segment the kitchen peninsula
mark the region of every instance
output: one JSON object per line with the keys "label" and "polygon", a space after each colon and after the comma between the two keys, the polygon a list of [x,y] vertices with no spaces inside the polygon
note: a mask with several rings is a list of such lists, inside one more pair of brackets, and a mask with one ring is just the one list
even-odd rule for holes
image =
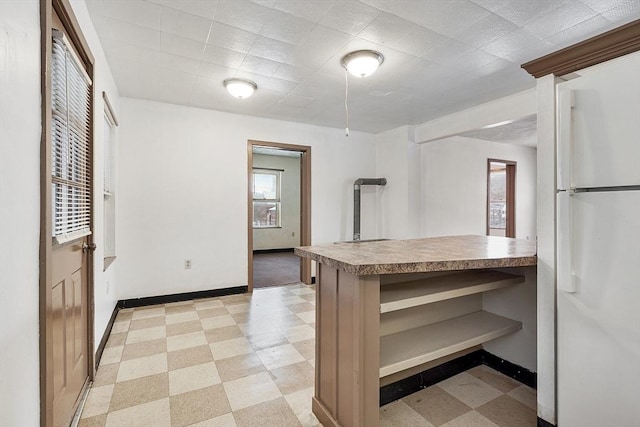
{"label": "kitchen peninsula", "polygon": [[387,240],[363,242],[344,242],[327,245],[296,248],[295,254],[317,261],[315,390],[313,400],[313,412],[325,426],[360,426],[375,427],[379,425],[379,388],[482,348],[510,362],[535,370],[536,344],[536,317],[535,282],[536,248],[534,242],[509,238],[481,236],[447,236],[408,240]]}

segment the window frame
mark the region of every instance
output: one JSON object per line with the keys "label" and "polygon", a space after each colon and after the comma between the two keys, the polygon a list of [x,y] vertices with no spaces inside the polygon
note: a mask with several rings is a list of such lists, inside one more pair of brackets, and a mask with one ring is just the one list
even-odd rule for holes
{"label": "window frame", "polygon": [[[116,129],[119,123],[107,94],[104,90],[102,94],[104,106],[103,124],[109,127],[109,141],[103,140],[103,234],[104,242],[103,265],[103,271],[106,271],[109,266],[116,260],[116,232],[115,234],[116,214],[115,166],[116,154]],[[105,135],[107,129],[103,129],[103,136]]]}
{"label": "window frame", "polygon": [[[251,185],[252,193],[252,202],[254,211],[253,224],[253,229],[269,229],[282,228],[282,175],[283,169],[276,169],[260,167],[254,167],[252,171],[252,181]],[[271,199],[263,198],[255,198],[255,176],[259,174],[262,175],[271,175],[276,177],[276,198]],[[276,225],[256,225],[255,209],[256,203],[268,203],[275,204],[277,211]]]}

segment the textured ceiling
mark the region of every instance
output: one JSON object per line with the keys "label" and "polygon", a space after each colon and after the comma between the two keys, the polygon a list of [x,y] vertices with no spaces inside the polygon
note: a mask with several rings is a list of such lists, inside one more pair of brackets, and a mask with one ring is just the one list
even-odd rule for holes
{"label": "textured ceiling", "polygon": [[[365,79],[349,78],[349,113],[351,129],[376,133],[403,125],[420,123],[532,87],[536,83],[519,65],[523,63],[636,19],[640,18],[640,0],[228,0],[87,0],[89,10],[122,96],[340,128],[345,126],[345,75],[339,59],[348,52],[359,49],[376,49],[385,55],[385,62],[375,74]],[[260,87],[254,96],[245,100],[233,99],[223,88],[223,80],[232,77],[249,78]]]}

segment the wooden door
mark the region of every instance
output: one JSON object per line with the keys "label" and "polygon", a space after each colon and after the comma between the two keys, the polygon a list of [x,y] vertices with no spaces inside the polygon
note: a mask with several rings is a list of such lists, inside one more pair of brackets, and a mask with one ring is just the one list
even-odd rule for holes
{"label": "wooden door", "polygon": [[44,143],[41,158],[42,194],[41,273],[41,426],[66,427],[70,425],[83,393],[93,375],[92,253],[96,246],[92,243],[93,193],[92,164],[93,142],[92,124],[93,80],[93,60],[67,0],[46,0],[42,2],[43,90],[43,123]]}
{"label": "wooden door", "polygon": [[51,296],[52,324],[53,380],[52,401],[54,426],[68,426],[73,416],[77,401],[88,378],[88,374],[87,293],[88,276],[87,271],[87,255],[83,248],[88,246],[85,237],[52,249],[52,273]]}

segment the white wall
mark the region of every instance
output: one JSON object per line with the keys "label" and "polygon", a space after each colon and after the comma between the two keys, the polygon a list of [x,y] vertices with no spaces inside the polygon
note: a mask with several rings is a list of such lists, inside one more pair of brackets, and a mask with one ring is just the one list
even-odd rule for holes
{"label": "white wall", "polygon": [[421,237],[420,204],[421,187],[419,146],[413,140],[413,126],[404,126],[376,135],[376,164],[377,176],[387,178],[387,185],[377,190],[381,208],[378,218],[378,237],[397,239]]}
{"label": "white wall", "polygon": [[0,201],[0,233],[2,240],[0,247],[0,426],[39,426],[39,272],[40,190],[39,184],[41,120],[40,115],[40,53],[39,0],[5,1],[0,2]]}
{"label": "white wall", "polygon": [[507,144],[484,141],[462,137],[452,137],[421,145],[422,165],[422,222],[422,229],[425,236],[475,234],[486,235],[487,158],[516,161],[516,238],[535,239],[536,233],[536,149]]}
{"label": "white wall", "polygon": [[[84,0],[71,0],[72,8],[95,60],[94,67],[94,147],[93,167],[94,171],[94,217],[93,238],[97,247],[94,253],[94,293],[95,315],[94,321],[95,351],[103,336],[108,322],[112,314],[118,299],[116,277],[118,265],[118,259],[107,270],[103,272],[105,239],[104,234],[104,214],[103,181],[104,173],[103,118],[105,109],[102,92],[106,92],[116,117],[119,118],[119,94],[101,45],[90,17]],[[119,145],[118,136],[118,129],[116,128],[114,142],[117,150]],[[117,185],[118,181],[117,174],[114,178],[116,198],[118,192]]]}
{"label": "white wall", "polygon": [[277,228],[257,228],[253,230],[253,250],[293,248],[300,245],[300,169],[301,161],[300,157],[291,157],[257,154],[253,154],[253,167],[261,168],[281,169],[281,226]]}
{"label": "white wall", "polygon": [[[41,119],[40,66],[40,5],[38,0],[1,0],[0,5],[0,137],[0,199],[10,204],[0,210],[0,234],[4,243],[0,248],[0,362],[0,426],[39,426],[39,253],[40,211],[39,196]],[[116,302],[115,291],[105,292],[105,280],[115,282],[112,276],[102,274],[102,180],[102,147],[101,92],[107,90],[117,110],[118,94],[83,1],[71,1],[74,12],[95,57],[96,119],[95,146],[96,188],[99,192],[94,209],[96,226],[94,232],[97,245],[95,268],[96,308],[95,328],[96,340],[100,339]]]}
{"label": "white wall", "polygon": [[[358,177],[375,175],[375,152],[372,135],[354,132],[347,138],[341,130],[258,118],[187,107],[122,98],[118,158],[120,186],[117,212],[118,266],[119,298],[131,298],[247,285],[247,139],[312,146],[312,244],[321,244],[351,238],[353,200],[352,183]],[[364,238],[375,238],[376,217],[370,214],[363,225]],[[366,194],[362,208],[375,213],[375,194]],[[184,269],[184,259],[192,259],[192,269]]]}

